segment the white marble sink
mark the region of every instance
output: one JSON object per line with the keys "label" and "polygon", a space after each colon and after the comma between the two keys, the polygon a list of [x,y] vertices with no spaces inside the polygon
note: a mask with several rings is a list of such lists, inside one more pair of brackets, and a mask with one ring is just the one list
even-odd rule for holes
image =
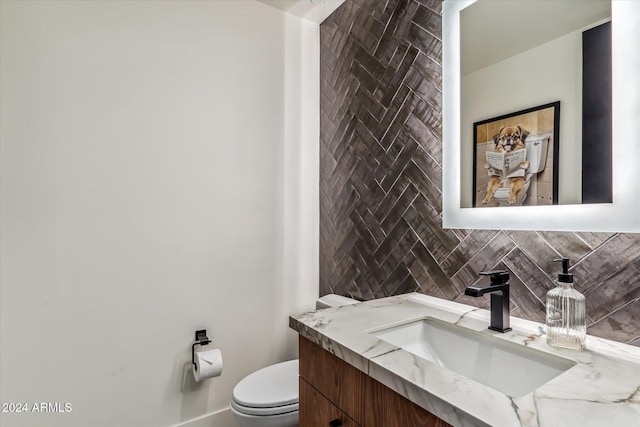
{"label": "white marble sink", "polygon": [[399,325],[377,328],[369,333],[380,339],[427,360],[494,389],[512,397],[521,397],[533,391],[574,366],[577,362],[506,341],[494,338],[491,332],[478,332],[456,325],[431,318],[425,318]]}

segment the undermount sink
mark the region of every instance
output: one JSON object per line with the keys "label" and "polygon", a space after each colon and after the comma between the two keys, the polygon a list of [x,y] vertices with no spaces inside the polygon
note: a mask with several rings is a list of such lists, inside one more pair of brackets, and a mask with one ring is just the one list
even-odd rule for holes
{"label": "undermount sink", "polygon": [[400,325],[369,332],[378,338],[427,360],[494,389],[512,397],[524,396],[551,380],[575,365],[573,361],[493,337],[484,333],[477,332],[452,324],[433,319],[427,318]]}

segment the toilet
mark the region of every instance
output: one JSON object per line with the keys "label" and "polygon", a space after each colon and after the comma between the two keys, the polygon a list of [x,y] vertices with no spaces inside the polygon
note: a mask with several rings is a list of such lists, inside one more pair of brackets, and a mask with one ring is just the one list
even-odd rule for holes
{"label": "toilet", "polygon": [[[235,386],[230,406],[235,422],[241,427],[298,427],[298,407],[299,403],[298,394],[298,359],[268,366],[250,374],[243,379]],[[359,301],[349,298],[333,294],[328,294],[316,300],[316,309],[321,309],[359,303]]]}
{"label": "toilet", "polygon": [[[525,173],[525,180],[524,187],[517,196],[516,205],[522,205],[526,199],[531,183],[532,178],[545,169],[549,139],[548,137],[526,140],[525,142],[526,150],[526,158],[530,164]],[[494,193],[493,198],[497,201],[499,206],[509,206],[508,200],[510,189],[507,187],[500,187]]]}

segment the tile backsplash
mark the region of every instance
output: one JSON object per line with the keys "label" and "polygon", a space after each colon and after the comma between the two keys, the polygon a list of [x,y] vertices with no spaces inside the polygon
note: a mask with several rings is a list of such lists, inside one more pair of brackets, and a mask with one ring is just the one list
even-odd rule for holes
{"label": "tile backsplash", "polygon": [[347,0],[321,26],[320,269],[320,294],[337,293],[365,300],[414,291],[488,308],[489,298],[470,298],[463,295],[464,288],[478,280],[478,272],[489,269],[504,268],[511,272],[512,315],[544,322],[546,292],[553,287],[559,266],[551,261],[562,255],[572,259],[576,288],[585,294],[587,301],[588,333],[640,346],[640,234],[464,230],[443,229],[441,224],[442,154],[442,136],[441,0]]}

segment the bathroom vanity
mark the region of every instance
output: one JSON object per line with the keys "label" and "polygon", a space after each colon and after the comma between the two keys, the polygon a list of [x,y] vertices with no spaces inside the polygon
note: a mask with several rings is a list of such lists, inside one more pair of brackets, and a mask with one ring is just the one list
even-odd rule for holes
{"label": "bathroom vanity", "polygon": [[636,425],[640,419],[640,348],[591,336],[587,336],[587,350],[579,352],[555,349],[547,345],[544,325],[517,318],[511,318],[511,331],[504,333],[489,330],[489,311],[417,293],[413,293],[307,313],[290,317],[290,326],[300,334],[300,426],[448,426],[627,426]]}

